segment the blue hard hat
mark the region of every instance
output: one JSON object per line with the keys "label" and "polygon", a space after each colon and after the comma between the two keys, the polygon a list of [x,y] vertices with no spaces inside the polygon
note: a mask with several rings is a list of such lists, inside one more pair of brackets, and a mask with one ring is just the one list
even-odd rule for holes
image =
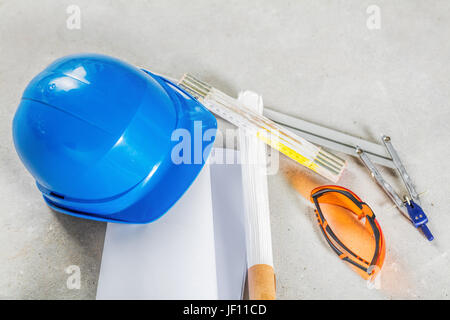
{"label": "blue hard hat", "polygon": [[18,154],[25,166],[35,179],[38,187],[48,205],[57,211],[74,216],[97,220],[127,223],[148,223],[162,216],[185,192],[201,170],[211,149],[217,126],[216,119],[209,111],[186,92],[166,79],[111,57],[94,54],[78,54],[58,59],[35,77],[26,88],[13,121],[13,139]]}

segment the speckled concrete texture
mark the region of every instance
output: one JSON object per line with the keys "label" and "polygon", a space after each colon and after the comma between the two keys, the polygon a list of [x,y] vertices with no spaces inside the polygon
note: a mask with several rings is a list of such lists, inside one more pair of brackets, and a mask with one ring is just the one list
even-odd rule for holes
{"label": "speckled concrete texture", "polygon": [[[322,238],[310,206],[300,198],[288,181],[302,169],[282,157],[280,172],[269,179],[274,256],[279,299],[432,299],[449,299],[450,277],[450,204],[449,200],[450,122],[450,2],[446,0],[426,1],[411,0],[297,1],[166,1],[0,0],[0,184],[0,299],[91,299],[95,296],[106,224],[64,216],[51,211],[44,203],[33,181],[14,151],[11,134],[11,122],[23,90],[33,76],[58,57],[77,52],[104,53],[176,78],[188,71],[233,95],[241,89],[250,89],[262,94],[268,107],[375,142],[382,133],[390,134],[419,192],[423,192],[423,206],[430,218],[430,228],[437,239],[432,243],[428,242],[396,212],[392,204],[374,183],[359,162],[348,156],[349,169],[340,183],[356,192],[373,208],[385,233],[388,249],[384,268],[378,285],[372,289],[336,257]],[[81,29],[69,30],[66,26],[68,5],[78,5],[81,11]],[[68,289],[66,268],[71,265],[80,266],[81,289]],[[368,5],[377,5],[380,10],[380,29],[367,29]],[[400,191],[403,185],[390,170],[382,170]]]}

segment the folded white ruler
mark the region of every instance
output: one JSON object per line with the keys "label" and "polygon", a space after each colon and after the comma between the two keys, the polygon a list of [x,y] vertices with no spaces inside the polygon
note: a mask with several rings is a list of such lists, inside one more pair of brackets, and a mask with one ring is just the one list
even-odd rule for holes
{"label": "folded white ruler", "polygon": [[[161,219],[146,225],[132,225],[108,223],[105,239],[97,292],[97,299],[241,299],[247,267],[246,262],[245,239],[241,171],[240,164],[212,164],[221,158],[225,149],[212,149],[215,155],[210,164],[206,165],[192,185],[178,202]],[[237,158],[235,150],[226,150],[232,157]]]}

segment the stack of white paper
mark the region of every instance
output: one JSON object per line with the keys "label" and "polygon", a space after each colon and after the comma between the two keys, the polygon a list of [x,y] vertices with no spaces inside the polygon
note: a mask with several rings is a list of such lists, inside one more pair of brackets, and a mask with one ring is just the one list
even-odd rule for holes
{"label": "stack of white paper", "polygon": [[[108,223],[105,240],[97,293],[97,299],[240,299],[246,271],[246,260],[241,175],[239,165],[207,164],[192,185],[178,202],[161,219],[146,225],[129,225]],[[222,149],[215,149],[216,156],[222,154]]]}

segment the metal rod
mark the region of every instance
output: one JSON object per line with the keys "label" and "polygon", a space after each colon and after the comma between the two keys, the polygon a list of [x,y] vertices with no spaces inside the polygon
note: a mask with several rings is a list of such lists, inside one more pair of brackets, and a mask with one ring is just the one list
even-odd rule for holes
{"label": "metal rod", "polygon": [[396,169],[392,159],[389,154],[383,146],[379,144],[371,142],[328,128],[285,114],[265,107],[264,111],[264,115],[275,122],[291,130],[309,141],[332,150],[345,153],[354,156],[355,154],[355,147],[359,146],[366,152],[373,162],[391,168]]}
{"label": "metal rod", "polygon": [[389,153],[393,160],[394,165],[399,172],[404,183],[410,196],[416,203],[420,205],[419,195],[416,191],[413,183],[405,168],[398,155],[398,154],[392,144],[389,136],[383,135],[382,139]]}
{"label": "metal rod", "polygon": [[392,200],[403,215],[410,220],[410,218],[408,214],[403,201],[390,184],[383,178],[381,174],[372,162],[364,151],[358,146],[356,148],[356,152],[360,158],[363,163],[367,168],[370,172],[372,176],[384,191]]}

